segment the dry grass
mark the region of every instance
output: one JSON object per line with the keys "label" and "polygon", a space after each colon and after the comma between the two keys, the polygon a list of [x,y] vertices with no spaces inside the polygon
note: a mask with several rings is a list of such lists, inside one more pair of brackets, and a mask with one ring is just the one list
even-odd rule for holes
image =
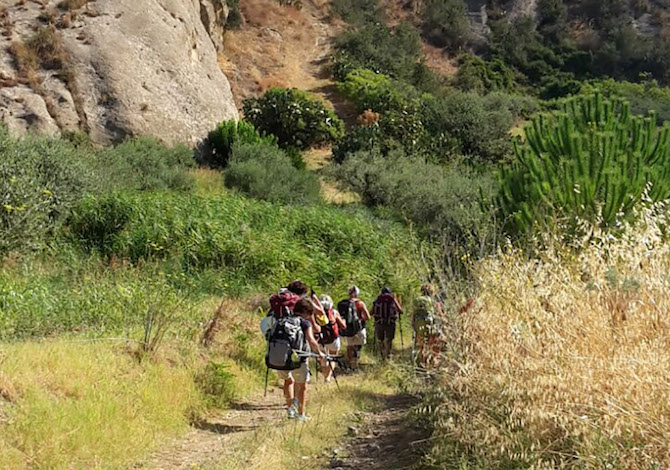
{"label": "dry grass", "polygon": [[59,342],[4,345],[0,350],[0,469],[15,469],[42,468],[47,469],[97,468],[114,469],[126,468],[134,459],[160,444],[162,439],[179,434],[187,429],[190,410],[199,405],[199,397],[188,368],[176,368],[163,363],[144,363],[140,365],[120,349],[108,345]]}
{"label": "dry grass", "polygon": [[670,409],[667,402],[670,385],[670,298],[669,294],[670,248],[661,237],[668,218],[649,208],[635,227],[629,227],[620,240],[597,233],[577,251],[568,250],[555,240],[549,240],[548,248],[541,250],[536,259],[528,260],[520,250],[510,248],[476,266],[480,291],[473,311],[461,315],[462,337],[454,341],[462,347],[458,367],[450,365],[440,392],[443,396],[438,420],[440,440],[434,454],[442,463],[467,468],[589,468],[645,469],[670,467]]}
{"label": "dry grass", "polygon": [[319,61],[328,55],[330,47],[329,40],[336,32],[337,26],[328,22],[328,7],[323,0],[304,0],[302,9],[288,6],[281,6],[277,0],[249,0],[241,5],[245,23],[241,29],[227,32],[224,47],[224,57],[220,57],[219,64],[229,79],[238,104],[248,97],[257,96],[273,86],[293,87],[316,91],[330,82],[321,76],[322,70]]}

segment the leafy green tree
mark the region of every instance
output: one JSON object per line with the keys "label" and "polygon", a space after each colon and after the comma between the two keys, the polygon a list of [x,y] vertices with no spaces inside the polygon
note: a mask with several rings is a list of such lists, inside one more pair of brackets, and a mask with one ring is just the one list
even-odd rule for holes
{"label": "leafy green tree", "polygon": [[422,25],[423,33],[427,40],[435,46],[447,48],[453,50],[459,49],[469,41],[470,37],[470,22],[468,16],[465,2],[461,0],[426,0],[423,7],[422,14]]}
{"label": "leafy green tree", "polygon": [[253,125],[243,120],[237,121],[231,119],[220,123],[214,130],[209,133],[208,140],[211,152],[207,159],[210,164],[219,167],[225,167],[231,155],[233,146],[238,142],[243,143],[255,144],[276,145],[277,141],[276,137],[272,135],[268,136],[261,136]]}
{"label": "leafy green tree", "polygon": [[274,88],[269,90],[262,97],[246,99],[243,106],[245,119],[255,126],[261,133],[275,135],[281,148],[295,147],[303,150],[316,146],[335,142],[344,136],[344,124],[335,114],[332,110],[326,108],[322,102],[306,92],[298,89]]}
{"label": "leafy green tree", "polygon": [[538,227],[543,227],[559,219],[572,224],[581,218],[601,223],[605,227],[615,226],[622,216],[628,216],[646,192],[653,201],[666,200],[670,195],[670,123],[658,129],[655,114],[651,112],[648,117],[634,116],[627,101],[617,98],[605,99],[600,93],[588,96],[579,96],[565,101],[558,112],[538,115],[526,129],[526,141],[516,143],[516,160],[512,166],[501,169],[498,204],[507,218],[507,229],[512,233],[527,233]]}

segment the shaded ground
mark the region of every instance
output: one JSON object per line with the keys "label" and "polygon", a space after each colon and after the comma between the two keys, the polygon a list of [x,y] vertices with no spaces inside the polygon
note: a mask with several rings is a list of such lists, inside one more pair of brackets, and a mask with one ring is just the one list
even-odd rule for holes
{"label": "shaded ground", "polygon": [[285,416],[285,412],[278,393],[269,393],[267,398],[262,397],[256,400],[240,402],[232,405],[230,409],[218,416],[214,416],[193,425],[193,429],[184,437],[168,444],[145,461],[135,465],[133,469],[154,470],[192,470],[221,460],[235,451],[236,445],[240,440],[267,425],[282,422]]}
{"label": "shaded ground", "polygon": [[[153,470],[190,470],[200,468],[220,468],[221,463],[232,459],[236,461],[242,457],[239,450],[244,448],[243,440],[256,434],[260,436],[268,427],[286,424],[280,389],[272,389],[267,398],[260,398],[235,404],[228,411],[193,425],[193,429],[185,437],[169,443],[149,458],[135,465],[132,469]],[[428,433],[411,418],[411,410],[418,400],[410,395],[391,395],[382,398],[381,407],[374,412],[359,413],[360,419],[349,428],[349,437],[337,448],[328,453],[326,469],[388,470],[398,470],[407,469],[418,462],[426,448]]]}
{"label": "shaded ground", "polygon": [[419,462],[427,449],[430,433],[413,419],[411,415],[412,407],[417,404],[417,399],[409,395],[392,395],[387,398],[382,411],[373,413],[366,413],[363,417],[363,425],[359,428],[352,426],[350,430],[350,440],[343,448],[335,449],[328,468],[333,469],[382,470],[400,470],[412,468]]}

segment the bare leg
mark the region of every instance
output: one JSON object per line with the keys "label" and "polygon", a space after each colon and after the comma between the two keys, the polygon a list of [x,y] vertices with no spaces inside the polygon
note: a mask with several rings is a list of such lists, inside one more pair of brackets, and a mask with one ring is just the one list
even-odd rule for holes
{"label": "bare leg", "polygon": [[305,413],[305,408],[307,397],[307,383],[302,384],[296,383],[295,386],[296,395],[298,399],[298,413],[302,415]]}
{"label": "bare leg", "polygon": [[289,408],[293,406],[294,392],[294,380],[291,378],[284,380],[284,394],[286,401],[286,403]]}

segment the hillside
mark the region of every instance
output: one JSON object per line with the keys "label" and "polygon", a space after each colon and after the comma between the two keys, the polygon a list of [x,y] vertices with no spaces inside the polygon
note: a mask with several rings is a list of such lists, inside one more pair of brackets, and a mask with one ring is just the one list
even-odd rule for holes
{"label": "hillside", "polygon": [[0,120],[0,468],[64,470],[80,469],[211,470],[355,469],[362,470],[658,469],[670,467],[667,396],[670,329],[667,319],[670,258],[670,4],[664,0],[15,0],[0,2]]}

